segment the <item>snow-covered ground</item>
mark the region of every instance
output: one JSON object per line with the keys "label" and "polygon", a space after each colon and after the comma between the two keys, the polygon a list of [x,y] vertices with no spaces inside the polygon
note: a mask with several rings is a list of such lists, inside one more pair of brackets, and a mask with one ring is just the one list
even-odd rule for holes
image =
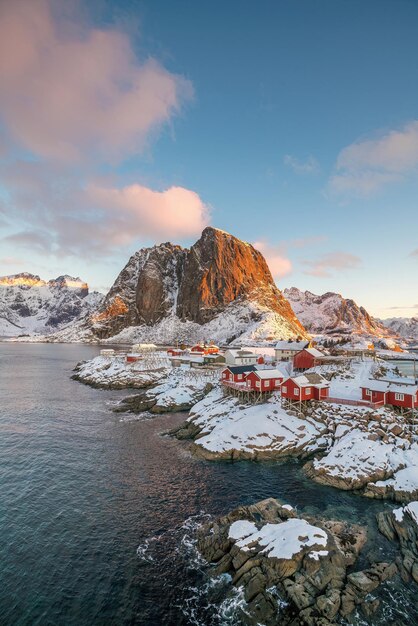
{"label": "snow-covered ground", "polygon": [[103,388],[143,388],[157,383],[166,377],[171,368],[168,358],[162,356],[160,360],[156,360],[151,363],[148,361],[139,361],[127,364],[125,356],[102,356],[100,355],[90,360],[80,363],[76,368],[74,378],[84,383]]}
{"label": "snow-covered ground", "polygon": [[[133,388],[142,389],[149,388],[141,398],[142,402],[154,412],[160,412],[178,410],[187,410],[202,398],[204,394],[219,381],[219,372],[215,370],[206,372],[188,367],[177,368],[172,366],[165,352],[159,351],[148,354],[139,361],[128,363],[124,355],[106,356],[98,356],[77,366],[74,378],[84,383],[103,388]],[[132,410],[127,404],[126,410]],[[122,409],[124,404],[122,400]]]}
{"label": "snow-covered ground", "polygon": [[[403,500],[418,494],[418,444],[405,417],[398,414],[388,407],[375,409],[330,403],[318,403],[311,406],[305,416],[281,406],[279,393],[275,394],[265,403],[254,405],[241,404],[235,397],[224,396],[221,388],[216,388],[190,410],[189,423],[198,434],[195,440],[195,450],[197,454],[209,459],[230,458],[272,458],[317,456],[306,465],[306,472],[314,481],[344,489],[361,489],[368,497],[390,497],[396,500]],[[396,376],[391,368],[382,370],[381,365],[369,360],[352,363],[349,369],[339,374],[325,366],[331,379],[331,396],[355,400],[360,397],[359,386],[374,375]]]}
{"label": "snow-covered ground", "polygon": [[310,419],[304,420],[289,414],[280,406],[279,396],[274,396],[266,403],[246,406],[242,405],[234,398],[224,398],[222,390],[218,388],[211,392],[191,410],[189,419],[201,430],[201,435],[196,441],[204,456],[216,458],[240,458],[263,458],[285,456],[301,456],[327,445],[322,436],[327,431],[323,424],[317,423]]}

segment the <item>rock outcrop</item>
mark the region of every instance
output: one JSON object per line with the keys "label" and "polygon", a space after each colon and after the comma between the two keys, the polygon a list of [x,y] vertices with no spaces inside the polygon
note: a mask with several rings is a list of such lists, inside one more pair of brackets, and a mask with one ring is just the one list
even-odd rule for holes
{"label": "rock outcrop", "polygon": [[243,623],[253,624],[262,623],[268,626],[279,623],[285,625],[330,626],[348,618],[357,607],[368,614],[377,608],[379,601],[366,602],[366,596],[373,591],[384,581],[396,574],[396,565],[387,563],[375,563],[368,569],[348,573],[348,567],[352,567],[366,541],[366,530],[362,527],[341,522],[297,515],[292,507],[271,498],[253,505],[241,507],[215,521],[204,525],[198,532],[198,548],[204,558],[212,564],[212,575],[227,573],[231,575],[233,585],[244,588],[244,596],[247,603]]}
{"label": "rock outcrop", "polygon": [[418,585],[418,502],[414,501],[403,507],[389,511],[383,511],[377,514],[378,527],[381,533],[390,540],[399,542],[401,554],[396,561],[400,573],[404,581],[409,582],[412,578]]}
{"label": "rock outcrop", "polygon": [[137,333],[134,337],[157,341],[172,341],[183,337],[191,341],[209,338],[228,343],[247,330],[256,335],[261,326],[263,338],[306,336],[306,331],[296,317],[286,299],[276,286],[264,257],[250,245],[221,230],[208,227],[203,232],[199,240],[188,250],[169,242],[141,250],[134,254],[116,280],[98,311],[93,315],[88,326],[93,336],[100,339],[107,339],[128,330]]}

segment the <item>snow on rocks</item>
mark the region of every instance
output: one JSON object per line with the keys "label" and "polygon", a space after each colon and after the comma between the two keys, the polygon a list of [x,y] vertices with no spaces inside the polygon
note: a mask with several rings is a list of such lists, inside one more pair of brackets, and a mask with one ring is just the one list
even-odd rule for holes
{"label": "snow on rocks", "polygon": [[397,558],[396,562],[401,575],[406,583],[412,578],[418,584],[418,501],[414,501],[404,506],[396,509],[383,511],[377,514],[377,520],[379,531],[390,540],[399,542],[400,546],[401,556]]}
{"label": "snow on rocks", "polygon": [[236,399],[228,397],[224,398],[221,390],[217,389],[211,392],[200,402],[193,407],[188,422],[190,426],[199,432],[194,448],[196,454],[208,459],[235,458],[276,458],[294,456],[307,456],[305,452],[323,448],[325,443],[315,444],[326,430],[323,424],[288,414],[274,397],[268,402],[256,405],[240,405]]}
{"label": "snow on rocks", "polygon": [[[290,560],[295,555],[301,552],[302,549],[308,547],[326,547],[328,540],[326,532],[317,527],[313,526],[303,519],[294,518],[287,520],[280,524],[265,524],[259,531],[255,525],[250,522],[240,520],[231,525],[229,532],[229,538],[235,539],[238,547],[245,551],[250,549],[250,546],[256,543],[263,547],[260,554],[265,554],[270,558],[276,558]],[[244,535],[242,535],[243,530],[242,525],[244,524],[248,525],[244,528]],[[325,551],[324,556],[328,553]]]}
{"label": "snow on rocks", "polygon": [[288,624],[300,623],[316,626],[330,626],[350,616],[356,608],[364,609],[367,594],[378,587],[380,583],[396,573],[396,567],[385,563],[376,563],[366,570],[347,573],[347,567],[354,565],[367,537],[366,528],[333,520],[297,515],[294,509],[272,498],[247,506],[243,506],[216,520],[203,525],[198,532],[198,548],[204,558],[212,564],[212,575],[230,574],[233,585],[244,590],[245,614],[250,617],[248,623],[261,623],[267,626],[279,623]]}
{"label": "snow on rocks", "polygon": [[144,364],[140,361],[131,363],[127,363],[124,357],[116,357],[98,356],[88,361],[79,363],[75,369],[75,373],[72,378],[89,385],[101,388],[117,389],[132,388],[144,388],[155,384],[167,375],[169,367],[162,367],[155,369],[144,369]]}
{"label": "snow on rocks", "polygon": [[320,483],[334,486],[343,489],[358,489],[364,487],[367,483],[388,478],[392,476],[394,472],[402,467],[403,459],[402,451],[398,450],[395,444],[389,445],[380,440],[370,439],[368,433],[358,429],[354,429],[342,436],[322,459],[315,459],[307,470],[308,475]]}
{"label": "snow on rocks", "polygon": [[364,495],[375,498],[390,498],[396,501],[402,502],[410,500],[412,498],[418,498],[418,446],[416,442],[408,449],[399,453],[403,467],[394,473],[392,477],[386,480],[380,480],[374,483],[369,484]]}
{"label": "snow on rocks", "polygon": [[152,412],[157,413],[189,410],[209,392],[213,386],[213,377],[197,376],[193,376],[194,371],[189,368],[172,368],[168,373],[165,379],[145,394],[155,399],[155,403],[151,409]]}

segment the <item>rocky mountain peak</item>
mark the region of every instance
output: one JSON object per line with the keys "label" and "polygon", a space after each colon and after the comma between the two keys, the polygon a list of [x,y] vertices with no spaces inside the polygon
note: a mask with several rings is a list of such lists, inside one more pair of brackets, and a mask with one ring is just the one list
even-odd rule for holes
{"label": "rocky mountain peak", "polygon": [[5,276],[0,277],[0,285],[8,287],[19,286],[28,287],[39,286],[43,286],[47,283],[37,275],[32,274],[28,272],[23,272],[17,274]]}
{"label": "rocky mountain peak", "polygon": [[78,292],[82,296],[87,296],[89,292],[89,288],[87,283],[81,280],[81,278],[77,277],[76,278],[68,275],[63,275],[48,281],[48,285],[53,288],[73,290]]}
{"label": "rocky mountain peak", "polygon": [[329,292],[319,295],[293,287],[284,290],[284,294],[291,304],[296,314],[309,332],[316,334],[343,336],[350,336],[354,334],[380,338],[391,337],[395,335],[379,321],[371,316],[364,307],[358,305],[354,300],[345,298],[339,293]]}
{"label": "rocky mountain peak", "polygon": [[[264,257],[249,244],[220,229],[206,227],[198,240],[189,250],[168,242],[149,248],[144,248],[133,255],[116,280],[95,319],[94,332],[100,337],[110,337],[129,326],[152,326],[168,318],[185,323],[191,322],[202,326],[211,322],[232,305],[250,303],[259,313],[249,312],[248,324],[252,322],[251,315],[260,317],[261,311],[274,313],[283,321],[284,333],[290,336],[305,335],[305,330],[295,316],[289,304],[276,286]],[[113,307],[113,301],[118,297],[118,307]],[[111,315],[115,309],[117,314]]]}

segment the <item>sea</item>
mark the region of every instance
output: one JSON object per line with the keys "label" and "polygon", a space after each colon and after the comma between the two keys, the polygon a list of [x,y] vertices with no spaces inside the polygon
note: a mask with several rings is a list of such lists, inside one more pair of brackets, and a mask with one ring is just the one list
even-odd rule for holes
{"label": "sea", "polygon": [[[315,484],[304,476],[299,462],[208,462],[191,457],[187,442],[180,442],[163,433],[184,421],[184,414],[142,415],[114,413],[111,408],[130,391],[98,390],[71,380],[72,369],[79,361],[93,358],[98,352],[98,346],[12,343],[0,343],[0,626],[176,626],[189,625],[216,626],[241,624],[245,606],[241,590],[234,589],[227,575],[212,579],[208,566],[196,551],[196,531],[199,525],[242,504],[249,504],[268,497],[277,497],[304,512],[368,525],[369,539],[358,564],[364,567],[371,561],[394,559],[397,548],[377,532],[375,513],[393,505]],[[380,589],[381,610],[372,618],[355,617],[355,624],[410,626],[418,623],[418,588],[396,579],[387,583]]]}

